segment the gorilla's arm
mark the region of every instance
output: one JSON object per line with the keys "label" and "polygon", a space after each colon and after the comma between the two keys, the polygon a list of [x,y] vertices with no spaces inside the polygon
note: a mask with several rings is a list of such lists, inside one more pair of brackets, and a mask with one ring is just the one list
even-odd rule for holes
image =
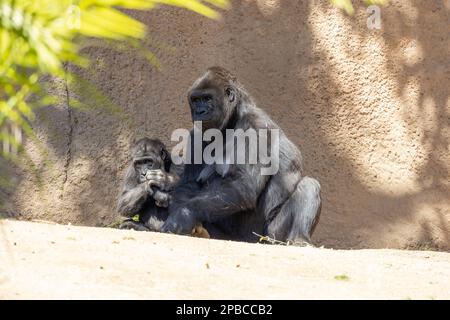
{"label": "gorilla's arm", "polygon": [[151,193],[158,207],[162,207],[167,208],[171,197],[169,192],[172,191],[179,181],[179,176],[175,173],[166,172],[158,169],[159,170],[149,170],[146,175],[147,182],[152,192]]}
{"label": "gorilla's arm", "polygon": [[118,199],[117,209],[120,214],[127,217],[131,217],[139,213],[143,208],[147,200],[150,195],[149,191],[151,190],[147,182],[141,183],[139,184],[136,177],[132,165],[127,170],[125,177],[124,184],[121,192]]}
{"label": "gorilla's arm", "polygon": [[[235,167],[236,171],[232,174],[223,178],[216,178],[211,180],[207,187],[198,189],[193,193],[191,187],[193,183],[189,181],[187,185],[181,185],[175,191],[173,201],[169,207],[169,217],[162,229],[163,232],[178,233],[189,233],[196,222],[213,222],[231,215],[235,213],[255,208],[260,190],[263,189],[269,178],[268,176],[250,174],[260,166],[256,165],[244,165]],[[189,192],[190,196],[185,196],[185,192]]]}
{"label": "gorilla's arm", "polygon": [[149,197],[149,193],[147,183],[144,182],[131,189],[124,189],[121,194],[118,201],[118,212],[122,215],[127,217],[131,217],[139,213],[143,208],[145,203]]}
{"label": "gorilla's arm", "polygon": [[178,175],[170,173],[164,172],[160,169],[147,171],[146,181],[139,183],[135,176],[135,172],[130,165],[125,177],[125,182],[118,200],[118,212],[124,216],[130,217],[140,213],[148,199],[153,196],[156,201],[158,206],[167,208],[170,196],[167,191],[173,190],[179,179]]}
{"label": "gorilla's arm", "polygon": [[150,186],[154,186],[159,188],[164,191],[171,191],[175,187],[179,180],[179,176],[177,174],[163,171],[159,169],[155,170],[149,170],[146,175],[146,179],[149,185]]}

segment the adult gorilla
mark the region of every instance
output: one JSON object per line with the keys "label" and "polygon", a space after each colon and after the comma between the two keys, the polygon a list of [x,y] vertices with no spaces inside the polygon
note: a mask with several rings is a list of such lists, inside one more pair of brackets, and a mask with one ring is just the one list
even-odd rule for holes
{"label": "adult gorilla", "polygon": [[[321,204],[319,183],[314,179],[302,176],[302,163],[300,151],[285,135],[267,114],[257,107],[250,96],[228,71],[220,67],[212,67],[193,84],[188,96],[193,121],[201,121],[203,130],[214,128],[221,130],[225,135],[225,129],[279,129],[279,171],[272,175],[261,175],[262,163],[231,164],[211,166],[204,163],[196,164],[185,164],[181,182],[175,189],[169,208],[169,216],[162,228],[163,232],[182,234],[189,234],[196,222],[202,222],[212,237],[255,242],[258,238],[254,233],[266,236],[283,242],[294,243],[311,242],[310,238],[318,221]],[[191,157],[193,157],[194,143],[191,143]],[[203,149],[208,145],[202,142]]]}

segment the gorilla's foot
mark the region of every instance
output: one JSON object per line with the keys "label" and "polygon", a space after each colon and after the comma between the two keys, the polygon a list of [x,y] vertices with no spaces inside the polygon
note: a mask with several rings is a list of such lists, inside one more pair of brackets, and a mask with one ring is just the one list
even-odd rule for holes
{"label": "gorilla's foot", "polygon": [[149,229],[141,223],[139,222],[137,222],[131,219],[128,219],[126,220],[120,224],[119,229],[124,229],[140,231],[149,231]]}

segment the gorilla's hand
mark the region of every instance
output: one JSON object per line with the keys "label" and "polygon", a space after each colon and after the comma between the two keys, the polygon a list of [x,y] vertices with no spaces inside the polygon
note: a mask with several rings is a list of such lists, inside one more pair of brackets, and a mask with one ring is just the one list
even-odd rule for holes
{"label": "gorilla's hand", "polygon": [[147,181],[145,181],[139,185],[142,187],[149,196],[153,196],[155,192],[152,188],[151,184]]}
{"label": "gorilla's hand", "polygon": [[153,199],[154,199],[156,204],[158,207],[167,208],[169,204],[170,195],[166,192],[163,192],[159,190],[156,190],[153,195]]}
{"label": "gorilla's hand", "polygon": [[154,186],[159,188],[162,190],[167,191],[172,189],[177,180],[176,176],[159,169],[155,170],[148,170],[146,173],[145,179],[150,186]]}
{"label": "gorilla's hand", "polygon": [[179,208],[177,211],[170,214],[168,218],[162,227],[161,232],[167,233],[180,234],[191,234],[192,230],[193,230],[197,223],[196,219],[193,213],[189,209],[185,208]]}

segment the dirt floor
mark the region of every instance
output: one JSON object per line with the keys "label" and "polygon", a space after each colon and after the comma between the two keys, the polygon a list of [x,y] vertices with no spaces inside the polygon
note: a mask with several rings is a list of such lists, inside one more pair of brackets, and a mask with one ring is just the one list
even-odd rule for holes
{"label": "dirt floor", "polygon": [[120,299],[283,299],[450,299],[450,253],[438,252],[387,250],[340,250],[276,246],[201,239],[163,234],[112,229],[0,220],[0,299]]}

